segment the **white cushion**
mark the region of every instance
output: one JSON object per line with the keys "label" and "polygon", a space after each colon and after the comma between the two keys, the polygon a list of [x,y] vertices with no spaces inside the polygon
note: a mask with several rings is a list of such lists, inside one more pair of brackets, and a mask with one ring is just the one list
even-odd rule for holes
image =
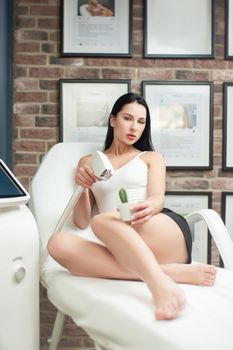
{"label": "white cushion", "polygon": [[154,307],[151,295],[145,283],[141,282],[110,280],[70,276],[68,272],[56,270],[47,272],[44,276],[47,286],[49,299],[56,307],[65,313],[70,315],[76,324],[85,329],[92,339],[107,349],[122,350],[201,350],[230,350],[233,343],[233,334],[232,330],[233,318],[233,273],[222,269],[218,269],[216,284],[212,287],[204,287],[185,285],[180,285],[186,294],[187,305],[177,319],[170,321],[157,321],[154,317]]}

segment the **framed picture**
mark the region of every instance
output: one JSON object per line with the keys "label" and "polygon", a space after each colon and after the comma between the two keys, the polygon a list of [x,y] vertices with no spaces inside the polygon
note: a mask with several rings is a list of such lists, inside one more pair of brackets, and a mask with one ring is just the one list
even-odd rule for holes
{"label": "framed picture", "polygon": [[131,82],[128,80],[78,80],[62,79],[60,82],[60,141],[98,142],[103,144],[105,139],[108,123],[108,119],[113,105],[118,97],[130,91],[131,87]]}
{"label": "framed picture", "polygon": [[225,58],[228,59],[233,59],[233,0],[225,0]]}
{"label": "framed picture", "polygon": [[215,54],[215,26],[214,22],[215,4],[215,0],[145,0],[144,25],[144,56],[147,58],[155,57],[164,58],[214,58]]}
{"label": "framed picture", "polygon": [[[233,214],[232,216],[233,210],[233,192],[222,192],[222,196],[221,201],[222,204],[221,211],[222,220],[224,221],[226,228],[229,233],[232,240],[233,240]],[[223,267],[224,265],[223,261],[222,260],[220,256],[220,266]]]}
{"label": "framed picture", "polygon": [[108,56],[112,57],[117,56],[128,57],[132,56],[132,0],[62,0],[62,7],[61,56]]}
{"label": "framed picture", "polygon": [[233,141],[232,137],[233,125],[233,120],[232,116],[233,110],[233,83],[224,83],[223,86],[224,95],[223,112],[223,158],[222,156],[223,162],[223,170],[233,170]]}
{"label": "framed picture", "polygon": [[[165,197],[165,204],[164,206],[185,217],[188,213],[189,214],[194,211],[201,209],[211,208],[212,202],[212,192],[175,192],[167,191]],[[191,229],[193,245],[192,250],[192,260],[199,262],[207,263],[211,263],[211,238],[206,225],[204,222],[201,221],[193,225]]]}
{"label": "framed picture", "polygon": [[222,192],[222,218],[230,235],[233,241],[233,214],[232,216],[233,210],[233,192]]}
{"label": "framed picture", "polygon": [[164,155],[168,169],[212,169],[212,163],[213,151],[212,153],[213,127],[212,117],[213,111],[213,86],[212,82],[181,82],[174,81],[170,82],[166,81],[142,81],[142,92],[148,104],[151,115],[151,122],[152,140],[155,147],[158,150]]}

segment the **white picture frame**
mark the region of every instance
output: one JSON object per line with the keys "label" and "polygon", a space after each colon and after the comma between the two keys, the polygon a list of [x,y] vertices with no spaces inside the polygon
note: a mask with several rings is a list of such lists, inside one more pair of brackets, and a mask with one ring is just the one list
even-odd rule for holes
{"label": "white picture frame", "polygon": [[223,84],[224,101],[223,102],[223,158],[222,156],[223,162],[223,170],[232,171],[233,169],[233,141],[232,137],[233,125],[233,120],[232,116],[233,112],[233,83],[228,82]]}
{"label": "white picture frame", "polygon": [[152,140],[156,150],[160,151],[164,156],[168,169],[212,169],[213,165],[213,82],[159,81],[142,81],[142,92],[149,106],[151,117],[151,126]]}
{"label": "white picture frame", "polygon": [[90,5],[89,0],[62,0],[62,20],[61,43],[61,56],[89,56],[132,57],[132,0],[98,0],[98,6]]}
{"label": "white picture frame", "polygon": [[150,58],[154,57],[161,58],[214,58],[215,54],[215,0],[145,0],[144,25],[144,58]]}
{"label": "white picture frame", "polygon": [[[233,240],[233,214],[232,216],[233,210],[233,192],[227,191],[223,191],[221,197],[221,215],[222,219],[225,224],[227,230],[232,240]],[[224,264],[221,257],[220,258],[220,266],[224,268]]]}
{"label": "white picture frame", "polygon": [[233,241],[233,214],[232,216],[233,210],[233,192],[225,191],[223,192],[222,193],[222,218],[225,224],[231,238]]}
{"label": "white picture frame", "polygon": [[228,59],[233,59],[233,0],[225,0],[225,58]]}
{"label": "white picture frame", "polygon": [[95,142],[103,144],[106,136],[108,124],[108,118],[114,103],[120,96],[130,91],[131,87],[131,80],[94,80],[60,79],[60,142]]}

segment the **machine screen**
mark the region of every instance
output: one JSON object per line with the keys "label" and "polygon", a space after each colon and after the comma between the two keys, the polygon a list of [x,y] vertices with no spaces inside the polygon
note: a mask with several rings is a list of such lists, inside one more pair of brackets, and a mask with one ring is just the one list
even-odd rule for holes
{"label": "machine screen", "polygon": [[17,202],[22,200],[27,203],[29,196],[27,192],[19,182],[14,175],[2,160],[0,158],[0,206],[4,205],[4,203],[10,204],[14,204],[14,200]]}

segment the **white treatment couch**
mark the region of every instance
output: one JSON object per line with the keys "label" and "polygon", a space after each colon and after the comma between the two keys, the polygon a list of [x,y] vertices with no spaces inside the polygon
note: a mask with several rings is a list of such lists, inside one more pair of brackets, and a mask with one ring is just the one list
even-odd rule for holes
{"label": "white treatment couch", "polygon": [[[204,209],[189,215],[188,222],[192,223],[201,220],[206,221],[219,249],[225,265],[225,269],[218,268],[216,283],[213,287],[205,287],[186,285],[180,285],[186,294],[187,305],[177,319],[170,321],[157,321],[154,317],[154,307],[151,295],[145,283],[141,282],[87,278],[73,276],[50,258],[43,267],[41,273],[41,283],[46,287],[49,300],[54,304],[58,311],[49,349],[56,350],[62,331],[64,315],[69,315],[77,325],[83,328],[95,342],[96,349],[117,350],[217,350],[228,350],[233,349],[233,244],[219,215],[211,209]],[[30,190],[31,197],[30,206],[37,222],[41,241],[41,251],[43,251],[69,199],[75,188],[74,175],[77,164],[80,157],[97,149],[102,150],[98,144],[74,143],[58,143],[47,154],[33,179]],[[90,229],[82,231],[75,228],[70,217],[64,229],[68,233],[86,236],[91,239],[95,239]]]}

